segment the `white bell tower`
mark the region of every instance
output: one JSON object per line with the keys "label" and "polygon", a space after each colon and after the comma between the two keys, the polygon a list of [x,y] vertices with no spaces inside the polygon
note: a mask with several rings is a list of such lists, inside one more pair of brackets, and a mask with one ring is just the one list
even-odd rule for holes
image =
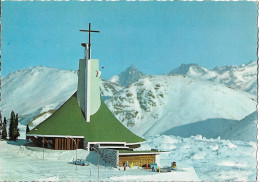
{"label": "white bell tower", "polygon": [[89,42],[88,44],[84,43],[80,44],[85,48],[84,57],[84,59],[80,59],[79,62],[78,80],[77,97],[78,102],[81,108],[85,115],[86,122],[90,122],[90,116],[96,113],[98,110],[101,104],[100,91],[100,76],[101,72],[99,70],[99,60],[97,59],[91,59],[90,54],[91,53],[90,46],[91,46],[90,41],[90,32],[100,32],[98,31],[90,30],[90,22],[89,24],[89,30],[81,30],[79,31],[89,32]]}

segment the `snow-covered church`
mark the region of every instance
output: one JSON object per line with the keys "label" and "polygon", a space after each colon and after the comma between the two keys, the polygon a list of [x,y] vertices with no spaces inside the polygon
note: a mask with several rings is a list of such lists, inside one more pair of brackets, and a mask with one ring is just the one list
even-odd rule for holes
{"label": "snow-covered church", "polygon": [[76,92],[59,108],[48,118],[30,131],[27,135],[36,145],[46,147],[57,150],[74,150],[79,148],[88,150],[92,150],[94,146],[99,152],[101,156],[106,162],[110,163],[114,166],[121,166],[127,161],[135,165],[142,166],[154,162],[158,162],[160,153],[156,150],[148,151],[137,151],[136,148],[140,147],[145,140],[130,131],[115,117],[102,100],[100,94],[100,82],[99,59],[91,59],[90,52],[90,32],[98,32],[90,29],[90,23],[89,25],[89,30],[82,30],[88,32],[89,32],[89,43],[82,43],[85,54],[84,59],[79,59],[78,82],[78,87]]}

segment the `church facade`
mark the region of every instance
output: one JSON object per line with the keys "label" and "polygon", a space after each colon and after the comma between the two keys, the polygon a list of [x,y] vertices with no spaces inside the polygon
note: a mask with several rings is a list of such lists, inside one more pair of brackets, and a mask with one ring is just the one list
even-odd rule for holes
{"label": "church facade", "polygon": [[[116,150],[116,165],[119,166],[123,165],[124,161],[132,162],[136,165],[141,166],[157,161],[159,153],[158,151],[135,151],[145,140],[130,131],[115,117],[102,100],[100,94],[100,81],[99,60],[90,58],[90,37],[89,39],[89,44],[82,44],[85,49],[85,58],[79,60],[78,81],[78,87],[76,92],[59,108],[47,119],[32,129],[27,135],[35,144],[56,150],[73,150],[81,148],[89,151],[94,147],[97,149],[112,150]],[[89,33],[91,32],[89,24]]]}

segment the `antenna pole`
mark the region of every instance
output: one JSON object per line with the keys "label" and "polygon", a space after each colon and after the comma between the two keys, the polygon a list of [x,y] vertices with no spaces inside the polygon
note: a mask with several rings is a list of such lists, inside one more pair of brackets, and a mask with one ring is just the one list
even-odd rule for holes
{"label": "antenna pole", "polygon": [[88,55],[89,61],[91,59],[90,54],[90,49],[91,43],[90,42],[91,38],[90,40],[91,33],[90,35],[91,29],[91,23],[89,23],[89,44]]}

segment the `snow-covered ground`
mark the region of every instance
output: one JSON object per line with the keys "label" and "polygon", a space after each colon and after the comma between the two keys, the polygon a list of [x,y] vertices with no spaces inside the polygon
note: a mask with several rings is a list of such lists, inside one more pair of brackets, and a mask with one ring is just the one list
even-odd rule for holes
{"label": "snow-covered ground", "polygon": [[[173,160],[177,162],[178,172],[164,173],[155,173],[137,168],[125,171],[111,167],[102,160],[100,162],[100,179],[107,181],[109,180],[116,181],[192,181],[204,180],[217,181],[251,181],[256,179],[256,143],[239,141],[225,140],[221,139],[220,137],[216,139],[206,138],[200,135],[185,138],[176,136],[166,135],[157,135],[155,136],[145,137],[146,141],[139,150],[148,150],[155,148],[168,152],[161,153],[159,167],[169,166]],[[45,149],[35,147],[23,146],[26,141],[24,140],[25,136],[25,128],[22,128],[19,142],[12,142],[0,141],[0,181],[9,180],[24,180],[29,181],[33,180],[66,181],[72,180],[77,181],[97,180],[98,175],[97,156],[95,152],[89,152],[81,149],[77,150],[77,156],[92,163],[90,166],[77,166],[77,170],[70,162],[76,158],[76,151],[61,151]],[[249,117],[255,116],[251,114]]]}
{"label": "snow-covered ground", "polygon": [[[100,179],[107,181],[196,181],[200,180],[223,181],[229,180],[234,181],[252,181],[256,179],[256,143],[252,142],[245,142],[216,139],[207,139],[199,135],[187,138],[162,135],[155,136],[146,138],[147,142],[143,145],[141,149],[146,149],[157,148],[168,152],[162,153],[160,157],[161,158],[160,167],[169,166],[172,161],[177,161],[178,171],[167,173],[156,173],[137,168],[131,169],[129,168],[125,171],[110,167],[101,160],[100,173]],[[90,166],[77,166],[77,171],[75,165],[70,163],[76,156],[76,151],[58,151],[45,149],[33,147],[23,146],[18,145],[23,143],[21,139],[18,143],[12,142],[8,144],[4,141],[0,141],[0,181],[11,181],[15,180],[30,181],[34,180],[41,181],[82,181],[97,180],[98,176],[97,155],[95,152],[88,152],[84,150],[77,150],[78,158],[85,158],[91,162]]]}
{"label": "snow-covered ground", "polygon": [[176,161],[178,167],[183,168],[183,167],[192,166],[195,170],[200,180],[209,181],[251,181],[256,180],[256,147],[257,147],[255,142],[250,142],[234,141],[218,139],[207,139],[199,135],[186,138],[179,137],[173,136],[159,135],[155,136],[146,138],[147,142],[143,145],[143,149],[156,148],[163,150],[170,151],[170,153],[161,154],[161,166],[168,165],[170,161]]}
{"label": "snow-covered ground", "polygon": [[[98,181],[98,174],[97,155],[94,151],[89,153],[84,150],[77,150],[78,158],[85,159],[92,163],[88,166],[77,166],[77,167],[70,162],[76,158],[76,151],[58,151],[32,147],[19,146],[14,142],[9,144],[4,141],[0,141],[1,150],[0,151],[0,181],[12,181],[16,180],[25,181],[89,181],[91,180]],[[121,169],[108,166],[101,159],[101,165],[99,168],[99,179],[107,181],[137,180],[140,181],[167,181],[178,180],[197,181],[199,180],[194,169],[192,167],[184,168],[179,172],[165,173],[157,173],[140,168],[135,167],[132,169],[129,168],[125,171]]]}

